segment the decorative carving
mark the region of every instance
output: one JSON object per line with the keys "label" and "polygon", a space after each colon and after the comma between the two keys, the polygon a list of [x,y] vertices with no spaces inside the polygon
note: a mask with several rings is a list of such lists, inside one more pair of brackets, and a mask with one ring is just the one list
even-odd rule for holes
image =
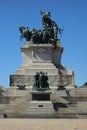
{"label": "decorative carving", "polygon": [[26,90],[26,87],[25,89],[26,85],[17,85],[18,89],[21,90]]}
{"label": "decorative carving", "polygon": [[21,85],[19,86],[23,85],[30,86],[33,84],[31,83],[33,80],[33,76],[21,75],[10,75],[10,86],[14,86]]}

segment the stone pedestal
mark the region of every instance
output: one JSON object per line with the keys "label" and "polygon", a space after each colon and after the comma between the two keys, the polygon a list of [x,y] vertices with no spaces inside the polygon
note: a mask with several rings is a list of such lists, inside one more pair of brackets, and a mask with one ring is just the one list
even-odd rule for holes
{"label": "stone pedestal", "polygon": [[61,55],[63,51],[63,47],[60,47],[59,44],[60,42],[57,43],[56,46],[49,43],[50,44],[33,44],[30,42],[26,42],[22,48],[21,46],[21,50],[23,59],[23,64],[30,65],[32,63],[41,62],[39,63],[43,62],[41,63],[45,62],[44,63],[48,62],[46,63],[50,62],[54,64],[60,65],[61,63]]}
{"label": "stone pedestal", "polygon": [[61,66],[61,55],[63,51],[63,48],[58,46],[55,47],[54,45],[50,44],[33,44],[29,42],[30,43],[25,43],[25,44],[21,49],[23,59],[23,63],[21,67],[17,70],[16,74],[25,75],[25,74],[28,75],[35,75],[37,71],[38,72],[39,72],[43,70],[43,71],[48,73],[48,75],[50,75],[54,73],[54,74],[58,75],[58,69],[57,69],[60,64]]}
{"label": "stone pedestal", "polygon": [[61,63],[61,58],[63,50],[63,47],[60,47],[60,41],[57,41],[56,45],[53,45],[49,43],[47,44],[34,44],[30,42],[26,42],[21,48],[22,55],[23,61],[22,65],[17,70],[15,75],[10,75],[10,86],[25,85],[26,85],[27,88],[30,87],[32,88],[34,81],[34,75],[37,73],[35,72],[40,72],[42,71],[46,73],[47,73],[48,77],[49,84],[50,88],[56,88],[56,90],[59,85],[68,85],[68,87],[73,87],[74,85],[74,74],[72,70],[66,70],[66,69]]}
{"label": "stone pedestal", "polygon": [[50,117],[50,114],[52,116],[55,112],[54,107],[53,109],[53,105],[51,101],[30,101],[28,109],[26,110],[26,114],[27,112],[30,116],[31,117],[46,117],[44,118]]}
{"label": "stone pedestal", "polygon": [[31,93],[30,91],[32,99],[31,100],[29,103],[29,105],[26,110],[26,114],[30,116],[31,117],[46,117],[50,116],[55,113],[55,110],[54,110],[52,102],[50,100],[50,94],[52,93],[51,90],[47,90],[43,91],[34,90],[32,89]]}
{"label": "stone pedestal", "polygon": [[49,90],[45,91],[37,91],[33,90],[31,91],[32,99],[34,102],[35,100],[38,101],[50,101],[50,94],[53,93]]}

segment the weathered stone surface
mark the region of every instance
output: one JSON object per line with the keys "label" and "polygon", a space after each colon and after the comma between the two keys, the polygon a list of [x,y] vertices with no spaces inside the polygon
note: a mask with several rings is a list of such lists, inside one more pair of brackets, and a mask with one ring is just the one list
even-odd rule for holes
{"label": "weathered stone surface", "polygon": [[[18,85],[25,85],[29,87],[30,85],[30,87],[33,86],[34,80],[34,79],[33,75],[10,75],[10,86],[12,86],[16,87]],[[57,87],[59,85],[69,85],[67,84],[72,85],[72,75],[64,75],[58,74],[60,75],[48,75],[49,88],[50,87],[51,89],[52,86]]]}
{"label": "weathered stone surface", "polygon": [[[55,104],[58,104],[59,101],[63,103],[63,107],[64,106],[66,106],[64,104],[69,104],[70,100],[71,101],[70,97],[67,98],[67,95],[65,90],[63,91],[62,89],[60,92],[61,86],[64,86],[64,90],[66,86],[66,88],[73,88],[74,84],[74,74],[72,70],[68,70],[62,65],[61,64],[61,57],[63,50],[63,48],[59,46],[59,42],[57,46],[55,46],[51,44],[38,44],[40,45],[29,43],[31,42],[26,42],[24,46],[21,49],[23,59],[23,63],[22,64],[18,69],[14,75],[10,75],[9,87],[5,93],[4,91],[4,98],[1,98],[1,102],[6,103],[6,108],[4,111],[7,115],[9,117],[18,117],[22,116],[22,117],[26,116],[30,117],[31,116],[37,116],[44,117],[42,116],[49,117],[61,117],[64,115],[60,113],[62,112],[63,114],[65,111],[65,118],[67,114],[67,113],[70,114],[69,116],[70,118],[72,113],[74,113],[73,117],[71,118],[75,118],[76,116],[76,112],[71,107],[69,113],[67,110],[67,108],[62,108],[62,109],[58,111],[56,110],[61,108],[55,108]],[[36,73],[36,72],[40,72],[42,71],[43,73],[47,73],[48,78],[49,90],[43,90],[45,91],[37,90],[37,91],[33,89],[33,86],[35,81],[34,77]],[[60,89],[58,88],[60,85]],[[40,97],[43,96],[43,98]]]}
{"label": "weathered stone surface", "polygon": [[37,63],[42,62],[53,62],[55,64],[60,65],[61,63],[61,55],[63,51],[63,47],[56,46],[56,49],[54,45],[50,44],[42,44],[36,45],[38,44],[32,44],[26,45],[27,43],[24,45],[26,46],[21,47],[21,50],[23,58],[23,64],[28,64],[28,65],[33,62],[39,62]]}
{"label": "weathered stone surface", "polygon": [[57,68],[51,63],[32,63],[32,64],[25,66],[27,65],[23,65],[17,70],[16,74],[19,75],[34,75],[37,73],[35,72],[39,72],[43,71],[48,73],[48,75],[58,75],[58,68]]}
{"label": "weathered stone surface", "polygon": [[43,117],[47,115],[50,115],[51,113],[51,115],[55,113],[55,110],[53,109],[53,105],[51,101],[31,101],[29,104],[29,106],[27,110],[26,109],[26,113],[28,113],[33,116],[43,116]]}

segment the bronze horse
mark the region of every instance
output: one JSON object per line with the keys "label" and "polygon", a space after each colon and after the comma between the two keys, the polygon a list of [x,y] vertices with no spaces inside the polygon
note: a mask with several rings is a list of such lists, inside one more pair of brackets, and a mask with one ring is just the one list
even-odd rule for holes
{"label": "bronze horse", "polygon": [[26,41],[30,41],[31,39],[31,32],[28,27],[21,26],[20,28],[19,26],[19,30],[21,34],[20,36],[20,40],[22,40],[22,38],[26,38]]}

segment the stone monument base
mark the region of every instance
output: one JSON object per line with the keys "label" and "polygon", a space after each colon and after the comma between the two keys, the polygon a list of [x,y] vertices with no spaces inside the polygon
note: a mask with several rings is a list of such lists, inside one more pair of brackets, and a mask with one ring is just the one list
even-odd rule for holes
{"label": "stone monument base", "polygon": [[39,117],[42,116],[46,116],[51,114],[51,115],[56,112],[55,111],[53,108],[53,105],[51,101],[30,101],[28,109],[25,111],[29,114],[28,115],[32,116],[30,115]]}
{"label": "stone monument base", "polygon": [[15,75],[10,75],[10,86],[19,86],[23,88],[24,85],[26,89],[27,88],[32,88],[32,87],[34,83],[34,77],[37,72],[40,73],[41,71],[48,74],[48,80],[50,89],[55,88],[53,89],[57,89],[58,86],[67,86],[71,88],[74,88],[74,72],[71,70],[67,70],[61,63],[61,56],[63,51],[63,47],[60,46],[60,41],[57,42],[56,46],[50,43],[46,44],[47,43],[41,44],[34,44],[31,42],[26,42],[21,48],[22,56],[23,60],[23,64],[18,68]]}
{"label": "stone monument base", "polygon": [[51,91],[50,90],[42,91],[38,91],[32,90],[31,92],[32,96],[32,100],[35,101],[50,101],[50,97]]}

